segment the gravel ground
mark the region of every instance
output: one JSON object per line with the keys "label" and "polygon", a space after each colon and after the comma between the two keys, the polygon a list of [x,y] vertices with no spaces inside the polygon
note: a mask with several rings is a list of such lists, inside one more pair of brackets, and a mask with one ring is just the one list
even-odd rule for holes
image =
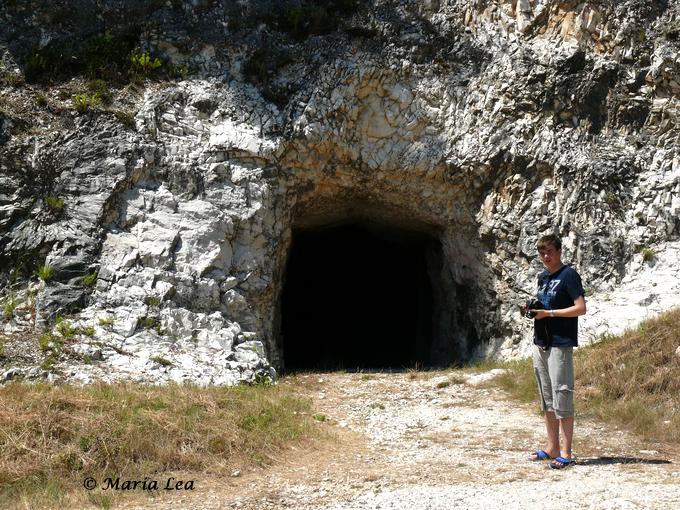
{"label": "gravel ground", "polygon": [[328,426],[338,437],[329,448],[292,451],[269,469],[250,472],[222,480],[199,483],[191,496],[166,497],[138,508],[243,509],[355,510],[360,509],[524,509],[528,507],[603,509],[680,509],[680,467],[675,459],[678,452],[662,444],[647,444],[621,431],[596,423],[577,419],[574,457],[578,464],[563,470],[551,470],[545,462],[528,462],[528,453],[543,446],[543,423],[534,406],[518,404],[507,399],[501,391],[478,384],[486,377],[450,371],[438,372],[309,374],[297,376],[297,383],[314,399],[316,411],[325,415]]}

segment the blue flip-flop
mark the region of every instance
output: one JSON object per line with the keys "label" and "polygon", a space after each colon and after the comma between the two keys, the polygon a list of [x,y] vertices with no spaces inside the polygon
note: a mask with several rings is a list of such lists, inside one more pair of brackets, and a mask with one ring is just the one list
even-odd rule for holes
{"label": "blue flip-flop", "polygon": [[539,450],[533,453],[533,455],[537,458],[533,459],[528,459],[531,461],[539,461],[550,460],[553,458],[543,450]]}
{"label": "blue flip-flop", "polygon": [[550,464],[551,469],[563,469],[573,464],[575,462],[571,459],[559,456],[554,459],[553,460]]}

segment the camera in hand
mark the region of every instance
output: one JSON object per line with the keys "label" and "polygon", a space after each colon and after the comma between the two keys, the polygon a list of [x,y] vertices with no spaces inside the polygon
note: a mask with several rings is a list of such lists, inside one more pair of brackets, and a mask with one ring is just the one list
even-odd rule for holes
{"label": "camera in hand", "polygon": [[525,304],[524,311],[524,317],[532,319],[536,316],[536,312],[530,311],[533,310],[546,309],[540,301],[534,299],[529,301]]}

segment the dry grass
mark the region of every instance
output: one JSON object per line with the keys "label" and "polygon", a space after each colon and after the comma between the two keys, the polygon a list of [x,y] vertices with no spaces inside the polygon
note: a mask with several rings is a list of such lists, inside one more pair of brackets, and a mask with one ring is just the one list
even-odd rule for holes
{"label": "dry grass", "polygon": [[531,358],[509,361],[502,364],[497,364],[489,368],[503,368],[507,371],[499,375],[489,381],[489,384],[499,386],[510,393],[513,397],[523,402],[532,402],[537,400],[537,392],[532,363]]}
{"label": "dry grass", "polygon": [[[296,395],[288,385],[217,388],[203,388],[175,385],[155,387],[136,384],[96,385],[87,387],[34,385],[16,383],[0,388],[0,507],[5,508],[20,501],[27,507],[67,507],[71,497],[83,498],[83,478],[119,477],[123,480],[140,480],[173,471],[220,474],[236,468],[268,463],[273,456],[287,446],[318,436],[320,429],[311,416],[311,402]],[[94,490],[89,501],[106,507],[112,502],[108,499],[98,500]]]}
{"label": "dry grass", "polygon": [[[595,344],[575,350],[575,359],[577,411],[581,417],[594,417],[632,431],[646,439],[680,444],[680,357],[674,353],[680,344],[680,309],[675,309],[655,319],[643,322],[637,329],[628,331],[619,337],[609,337]],[[509,371],[494,379],[493,383],[505,389],[514,397],[526,402],[536,401],[537,397],[531,360],[520,360],[501,365]]]}
{"label": "dry grass", "polygon": [[596,345],[579,350],[576,364],[578,371],[577,377],[585,413],[613,422],[630,429],[646,438],[665,441],[680,444],[680,357],[674,353],[680,344],[680,309],[675,309],[655,319],[643,322],[637,329],[628,331],[620,337],[606,339]]}

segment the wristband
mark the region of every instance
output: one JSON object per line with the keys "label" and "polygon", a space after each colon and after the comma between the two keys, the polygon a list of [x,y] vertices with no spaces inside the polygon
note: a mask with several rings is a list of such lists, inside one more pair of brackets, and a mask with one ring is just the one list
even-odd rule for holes
{"label": "wristband", "polygon": [[555,317],[554,310],[551,309],[550,311],[550,315],[551,317]]}

